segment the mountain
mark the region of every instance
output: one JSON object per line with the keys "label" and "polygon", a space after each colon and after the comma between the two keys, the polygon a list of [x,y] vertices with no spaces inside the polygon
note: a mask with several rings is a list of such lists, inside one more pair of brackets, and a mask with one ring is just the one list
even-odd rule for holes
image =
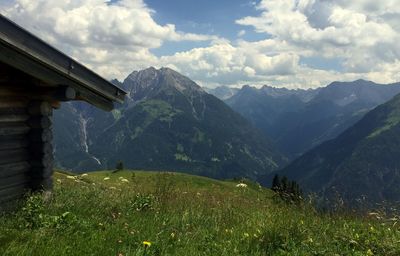
{"label": "mountain", "polygon": [[231,88],[227,86],[218,86],[220,87],[212,88],[206,88],[205,86],[204,90],[210,94],[211,94],[222,100],[225,100],[235,95],[239,90],[238,88]]}
{"label": "mountain", "polygon": [[[400,101],[400,93],[388,102],[377,107],[364,116],[361,120],[334,139],[326,142],[309,151],[282,170],[277,173],[297,181],[308,191],[314,191],[331,198],[338,194],[348,202],[354,203],[361,198],[366,198],[365,202],[372,204],[381,202],[384,200],[392,202],[400,201]],[[263,183],[269,183],[265,179]]]}
{"label": "mountain", "polygon": [[290,90],[283,88],[276,88],[265,86],[259,89],[249,86],[245,86],[232,97],[224,101],[259,128],[263,133],[268,135],[281,151],[291,159],[295,158],[323,142],[334,138],[361,119],[363,115],[376,106],[385,102],[395,95],[400,92],[400,83],[388,85],[383,85],[363,80],[359,80],[352,82],[334,82],[323,88],[304,90]]}
{"label": "mountain", "polygon": [[183,171],[218,178],[248,177],[253,178],[269,173],[284,164],[286,160],[258,130],[219,99],[207,93],[193,81],[168,68],[155,69],[151,68],[133,72],[123,81],[122,86],[127,92],[127,100],[109,114],[80,103],[65,104],[55,115],[55,152],[58,165],[64,168],[83,171],[102,169],[113,169],[118,161],[123,161],[125,167],[133,169]]}

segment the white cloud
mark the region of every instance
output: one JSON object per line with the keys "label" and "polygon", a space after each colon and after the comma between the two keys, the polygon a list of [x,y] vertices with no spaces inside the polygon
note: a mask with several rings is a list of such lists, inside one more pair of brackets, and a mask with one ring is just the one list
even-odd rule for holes
{"label": "white cloud", "polygon": [[203,41],[218,40],[216,36],[186,33],[177,31],[174,24],[158,25],[152,17],[154,11],[148,8],[142,0],[121,0],[112,4],[102,0],[81,0],[67,1],[39,0],[35,1],[27,0],[16,0],[12,2],[4,2],[0,4],[0,12],[39,36],[97,71],[108,78],[115,77],[122,78],[134,69],[146,67],[157,62],[155,56],[150,53],[149,49],[159,47],[166,41]]}
{"label": "white cloud", "polygon": [[246,33],[246,31],[244,30],[240,30],[237,34],[238,37],[241,37],[245,35]]}
{"label": "white cloud", "polygon": [[[240,25],[247,26],[264,36],[264,40],[249,42],[240,38],[245,35],[250,35],[249,30],[239,30],[236,42],[215,36],[189,33],[177,30],[174,24],[159,25],[152,17],[155,11],[148,8],[142,0],[121,0],[111,5],[104,0],[73,0],[67,1],[45,0],[5,0],[0,2],[0,12],[85,64],[107,78],[123,78],[133,70],[145,68],[151,65],[157,67],[168,66],[177,70],[204,85],[214,86],[221,84],[235,86],[246,84],[260,85],[265,84],[298,88],[323,86],[335,80],[351,80],[361,78],[369,79],[383,83],[400,81],[400,48],[397,44],[400,40],[400,5],[397,0],[360,0],[356,1],[338,0],[262,0],[257,4],[253,1],[247,1],[261,13],[257,16],[243,17],[235,22]],[[150,50],[161,46],[167,41],[207,41],[208,46],[175,53],[169,56],[156,57]],[[341,59],[343,71],[312,68],[302,63],[302,59],[310,57],[324,59]]]}
{"label": "white cloud", "polygon": [[[397,80],[400,69],[393,73],[393,68],[398,67],[400,56],[400,50],[398,46],[400,39],[400,27],[397,22],[400,21],[400,6],[398,1],[392,0],[377,1],[369,0],[352,1],[338,0],[334,1],[314,0],[263,0],[257,5],[257,9],[261,11],[261,15],[254,17],[245,17],[236,21],[239,25],[251,26],[259,33],[264,33],[271,37],[278,50],[282,44],[288,51],[303,57],[315,56],[329,58],[338,58],[343,59],[343,76],[356,74],[360,77],[371,77],[378,78],[382,82],[392,82]],[[380,72],[383,76],[377,77]]]}

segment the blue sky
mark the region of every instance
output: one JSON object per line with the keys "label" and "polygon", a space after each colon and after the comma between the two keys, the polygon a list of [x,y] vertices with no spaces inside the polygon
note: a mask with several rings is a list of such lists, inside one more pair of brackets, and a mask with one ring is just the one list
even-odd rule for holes
{"label": "blue sky", "polygon": [[[245,34],[240,37],[246,40],[253,41],[264,39],[266,36],[255,32],[247,27],[236,24],[235,21],[244,16],[258,15],[260,12],[254,8],[256,1],[230,0],[221,0],[217,1],[207,0],[202,1],[184,0],[172,0],[168,1],[152,0],[145,0],[145,2],[151,9],[155,10],[154,19],[160,24],[172,23],[176,25],[177,30],[194,33],[213,34],[223,38],[226,38],[232,41],[237,40],[239,31],[245,31]],[[172,54],[178,51],[186,51],[193,48],[207,46],[206,42],[177,42],[173,43],[167,43],[159,48],[152,50],[157,56],[168,55]]]}
{"label": "blue sky", "polygon": [[245,84],[260,86],[266,84],[279,87],[304,88],[324,86],[333,81],[348,81],[362,78],[382,83],[400,82],[400,5],[392,0],[359,0],[355,1],[337,0],[205,0],[201,1],[183,0],[114,0],[106,2],[102,0],[40,0],[36,1],[16,0],[2,0],[0,4],[0,13],[4,15],[83,63],[105,77],[123,80],[130,72],[153,66],[157,67],[168,66],[189,77],[203,86],[213,87],[221,85],[239,87]]}

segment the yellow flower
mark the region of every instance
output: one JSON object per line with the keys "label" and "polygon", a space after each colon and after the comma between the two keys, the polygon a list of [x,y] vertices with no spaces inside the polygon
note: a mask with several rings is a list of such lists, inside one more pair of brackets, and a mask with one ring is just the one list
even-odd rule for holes
{"label": "yellow flower", "polygon": [[374,255],[374,254],[371,249],[368,249],[367,252],[367,256],[371,256]]}
{"label": "yellow flower", "polygon": [[151,242],[147,241],[143,241],[143,245],[146,247],[150,247],[151,246]]}

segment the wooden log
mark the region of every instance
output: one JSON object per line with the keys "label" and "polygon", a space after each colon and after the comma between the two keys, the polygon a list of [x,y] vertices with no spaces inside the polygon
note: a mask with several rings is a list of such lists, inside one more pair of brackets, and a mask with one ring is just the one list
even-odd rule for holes
{"label": "wooden log", "polygon": [[31,167],[28,161],[23,161],[25,162],[21,162],[5,164],[0,165],[0,179],[6,177],[22,173],[26,173],[30,171],[31,169]]}
{"label": "wooden log", "polygon": [[30,141],[34,143],[37,142],[51,142],[53,139],[53,135],[51,129],[31,129],[30,133],[29,134]]}
{"label": "wooden log", "polygon": [[[28,145],[29,144],[27,140],[25,139],[16,139],[18,140],[12,139],[3,139],[5,140],[0,140],[0,150],[6,150],[15,149],[26,148]],[[2,137],[5,138],[7,137]]]}
{"label": "wooden log", "polygon": [[26,98],[41,101],[49,101],[53,100],[60,101],[67,101],[74,100],[78,97],[74,88],[62,86],[56,87],[39,87],[34,85],[18,86],[19,85],[7,86],[0,84],[0,96],[4,98],[13,97],[15,98],[28,99]]}
{"label": "wooden log", "polygon": [[0,179],[0,189],[4,189],[17,186],[22,184],[26,184],[30,182],[31,177],[27,174],[29,173],[22,173],[11,176],[10,176]]}
{"label": "wooden log", "polygon": [[50,104],[48,102],[44,101],[33,101],[29,103],[28,108],[28,113],[32,115],[34,115],[41,116],[39,115],[47,116],[51,116],[52,114],[52,108]]}
{"label": "wooden log", "polygon": [[52,155],[53,153],[53,149],[52,144],[48,142],[42,143],[33,143],[33,142],[29,145],[29,149],[31,153],[31,155],[35,158],[42,157],[42,158],[47,155]]}
{"label": "wooden log", "polygon": [[19,123],[15,122],[17,123],[0,123],[0,135],[4,136],[13,135],[26,134],[30,131],[30,127],[28,126],[24,123]]}
{"label": "wooden log", "polygon": [[26,108],[28,104],[28,101],[26,100],[18,100],[2,99],[0,102],[0,108]]}
{"label": "wooden log", "polygon": [[27,149],[15,149],[13,150],[1,150],[0,153],[0,165],[19,162],[26,161],[30,159],[30,155]]}
{"label": "wooden log", "polygon": [[49,154],[39,158],[35,158],[31,159],[30,164],[32,168],[40,168],[53,167],[54,159],[54,158],[53,154]]}
{"label": "wooden log", "polygon": [[0,115],[0,123],[3,122],[24,122],[28,120],[29,119],[29,115],[19,114],[7,114],[5,115]]}
{"label": "wooden log", "polygon": [[20,185],[4,189],[0,189],[0,202],[3,202],[11,200],[17,198],[22,197],[28,190],[29,192],[29,185],[28,183],[26,184],[20,184]]}
{"label": "wooden log", "polygon": [[52,125],[52,121],[50,117],[46,116],[36,116],[32,117],[27,121],[28,125],[32,128],[41,129],[46,128],[50,128]]}
{"label": "wooden log", "polygon": [[26,115],[27,113],[26,107],[0,107],[0,115]]}

